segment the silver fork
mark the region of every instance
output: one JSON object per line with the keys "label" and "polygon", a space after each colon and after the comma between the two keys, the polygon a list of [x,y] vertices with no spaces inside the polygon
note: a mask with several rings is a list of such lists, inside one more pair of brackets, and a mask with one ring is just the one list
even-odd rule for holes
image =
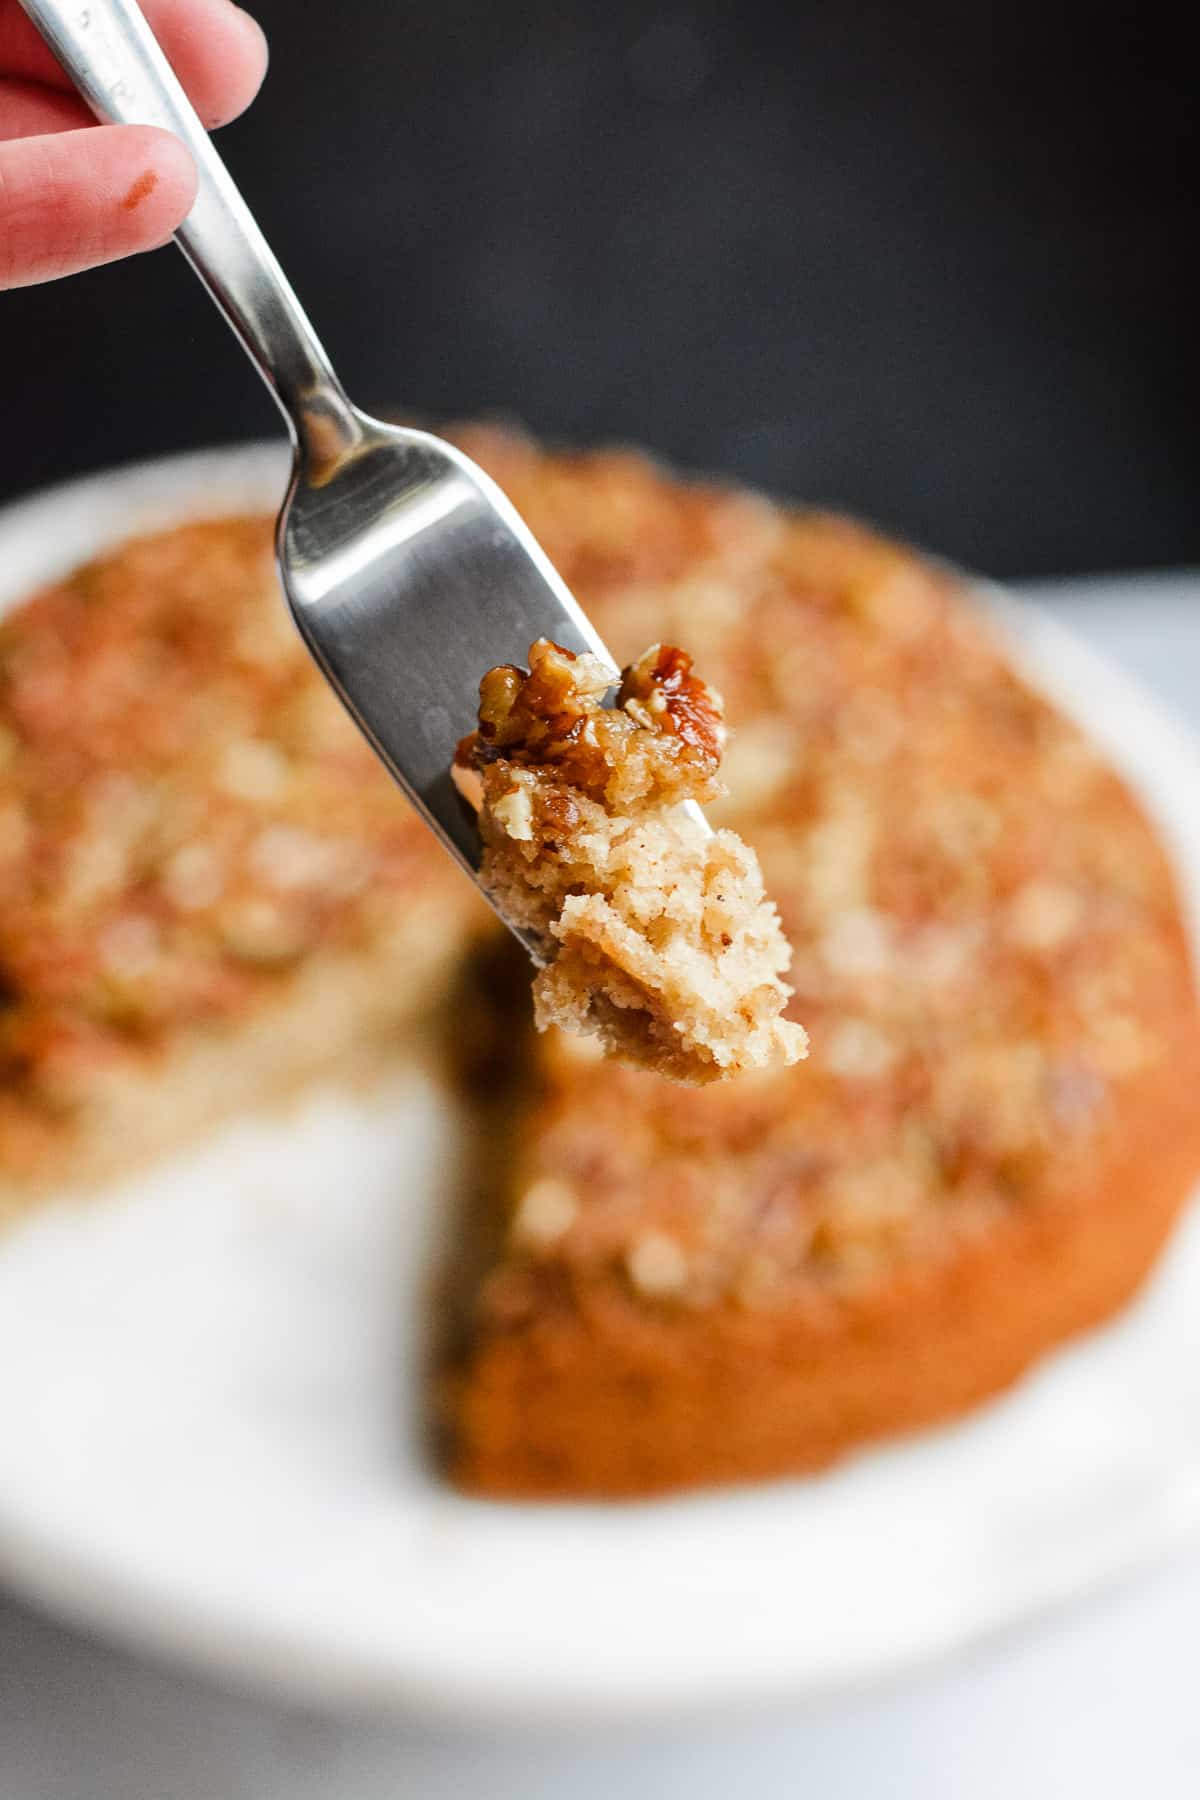
{"label": "silver fork", "polygon": [[259,370],[287,421],[294,448],[292,476],[276,529],[282,587],[299,630],[329,681],[382,760],[451,853],[476,877],[479,836],[449,777],[455,744],[474,725],[480,675],[494,664],[522,659],[532,640],[545,636],[574,651],[591,651],[614,667],[606,648],[517,513],[490,478],[460,451],[428,433],[385,425],[352,405],[279,265],[133,0],[21,0],[22,6],[100,120],[165,127],[186,142],[200,175],[196,201],[176,240]]}

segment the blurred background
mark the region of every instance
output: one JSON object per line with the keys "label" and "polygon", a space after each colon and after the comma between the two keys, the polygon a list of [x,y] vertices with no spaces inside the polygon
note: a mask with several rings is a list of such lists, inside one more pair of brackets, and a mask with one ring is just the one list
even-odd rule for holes
{"label": "blurred background", "polygon": [[[263,97],[221,146],[357,399],[429,417],[506,414],[559,441],[636,441],[674,462],[856,511],[967,564],[1006,578],[1200,561],[1194,437],[1200,370],[1195,242],[1196,74],[1182,23],[1161,7],[964,7],[945,0],[655,4],[645,0],[445,0],[426,8],[367,0],[251,0],[272,41],[273,65]],[[4,298],[8,365],[0,496],[113,461],[277,430],[273,408],[179,256],[169,253]]]}

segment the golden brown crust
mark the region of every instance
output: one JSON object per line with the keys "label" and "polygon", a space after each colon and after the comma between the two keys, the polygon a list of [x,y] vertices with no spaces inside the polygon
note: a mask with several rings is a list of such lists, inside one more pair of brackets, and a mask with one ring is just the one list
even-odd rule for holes
{"label": "golden brown crust", "polygon": [[536,1312],[506,1329],[495,1321],[450,1382],[451,1474],[458,1486],[499,1498],[634,1498],[690,1487],[813,1472],[876,1440],[944,1422],[1008,1387],[1048,1350],[1101,1323],[1136,1293],[1170,1233],[1200,1165],[1200,1132],[1193,1100],[1200,1077],[1196,1045],[1168,1096],[1152,1081],[1128,1105],[1123,1146],[1089,1184],[1050,1207],[1009,1214],[984,1235],[949,1244],[946,1254],[911,1261],[876,1283],[825,1305],[755,1311],[730,1300],[688,1313],[644,1299],[612,1280],[544,1294]]}

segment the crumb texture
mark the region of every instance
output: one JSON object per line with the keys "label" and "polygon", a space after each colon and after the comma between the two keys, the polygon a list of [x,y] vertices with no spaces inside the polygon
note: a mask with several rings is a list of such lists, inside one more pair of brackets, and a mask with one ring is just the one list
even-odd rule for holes
{"label": "crumb texture", "polygon": [[717,774],[725,738],[721,701],[694,673],[686,653],[656,644],[622,672],[613,709],[601,704],[616,679],[598,660],[540,640],[531,647],[529,671],[504,664],[482,680],[479,731],[460,748],[459,763],[477,778],[483,882],[503,913],[540,945],[544,966],[533,980],[536,1023],[596,1037],[608,1056],[695,1086],[750,1070],[789,1065],[805,1054],[804,1030],[781,1015],[791,992],[781,980],[791,955],[753,853],[731,829],[712,833],[682,803],[712,800],[722,793]]}

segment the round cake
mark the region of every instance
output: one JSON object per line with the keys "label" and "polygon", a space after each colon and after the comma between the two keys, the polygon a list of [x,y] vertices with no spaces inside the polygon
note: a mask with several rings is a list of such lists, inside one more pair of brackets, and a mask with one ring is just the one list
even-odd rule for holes
{"label": "round cake", "polygon": [[500,1496],[621,1496],[812,1469],[867,1441],[949,1417],[1008,1384],[1046,1350],[1113,1313],[1144,1277],[1200,1169],[1200,1022],[1173,870],[1150,822],[1099,751],[1015,672],[993,627],[956,577],[846,521],[668,477],[633,454],[554,455],[515,435],[475,428],[455,435],[506,489],[622,664],[656,641],[682,646],[725,699],[728,798],[708,810],[755,850],[793,950],[791,1015],[810,1032],[807,1062],[694,1090],[598,1059],[584,1042],[532,1031],[528,967],[357,737],[293,634],[275,585],[267,520],[195,524],[129,545],[34,598],[0,625],[0,1207],[109,1176],[215,1119],[328,1075],[370,1073],[449,1025],[479,1155],[431,1398],[446,1469],[465,1488]]}

